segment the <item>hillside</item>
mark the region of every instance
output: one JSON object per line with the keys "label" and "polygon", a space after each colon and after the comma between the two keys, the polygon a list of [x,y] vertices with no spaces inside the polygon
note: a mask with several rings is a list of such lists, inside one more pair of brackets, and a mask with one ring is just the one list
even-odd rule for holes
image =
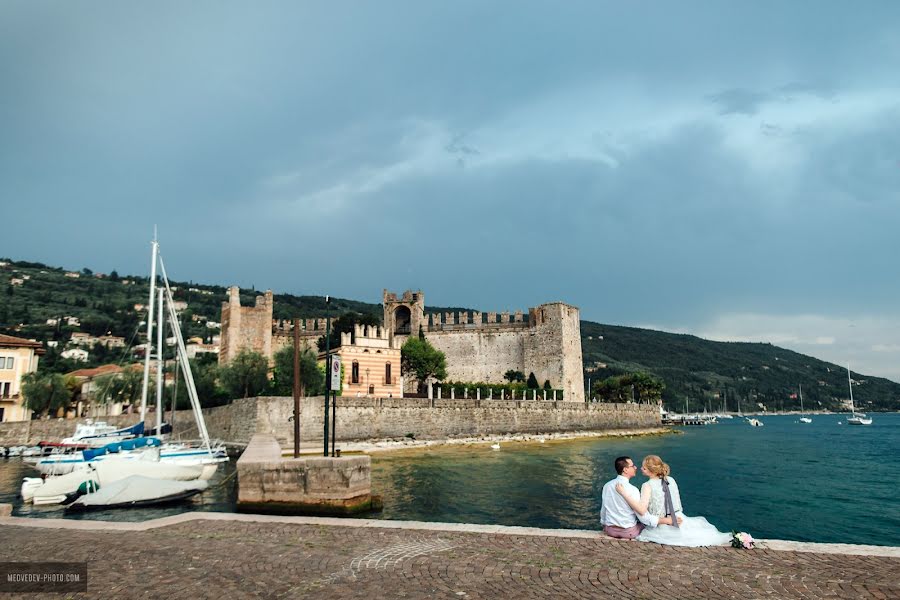
{"label": "hillside", "polygon": [[[664,402],[676,410],[720,410],[723,396],[728,398],[728,408],[735,411],[739,401],[744,411],[756,410],[758,401],[770,410],[799,408],[799,400],[790,398],[802,384],[807,408],[838,408],[848,396],[846,372],[842,367],[768,344],[713,342],[692,336],[582,321],[582,335],[585,375],[595,382],[611,376],[638,371],[652,374],[665,381]],[[94,273],[87,269],[76,274],[38,263],[0,259],[0,333],[46,341],[58,341],[57,348],[49,350],[43,366],[61,372],[104,362],[119,362],[121,350],[93,353],[88,363],[77,363],[58,356],[73,332],[117,336],[136,344],[143,341],[141,305],[147,304],[148,278]],[[187,302],[188,308],[181,313],[185,338],[198,337],[210,342],[219,332],[216,326],[226,294],[225,286],[172,281],[175,299]],[[854,398],[863,409],[900,410],[900,384],[855,373]],[[326,313],[324,297],[275,294],[274,318],[278,319],[323,317]],[[330,307],[332,317],[351,311],[381,316],[381,305],[333,297]],[[75,316],[81,324],[47,324],[48,319]],[[241,291],[242,304],[251,306],[257,293],[254,289]],[[455,308],[429,307],[429,312],[451,310]]]}
{"label": "hillside", "polygon": [[[799,398],[791,398],[802,384],[804,405],[808,409],[838,409],[849,396],[846,368],[769,344],[709,341],[694,336],[582,321],[583,354],[587,377],[596,380],[628,372],[643,371],[660,377],[667,384],[663,396],[666,405],[680,411],[720,410],[727,396],[728,410],[737,410],[739,401],[743,411],[759,410],[757,403],[762,403],[770,410],[800,410]],[[900,385],[889,380],[853,372],[855,403],[864,410],[900,410]]]}

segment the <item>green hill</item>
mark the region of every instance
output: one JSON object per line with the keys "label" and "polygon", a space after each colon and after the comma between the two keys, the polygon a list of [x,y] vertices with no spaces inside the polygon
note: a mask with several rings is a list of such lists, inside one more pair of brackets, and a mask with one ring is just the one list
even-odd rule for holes
{"label": "green hill", "polygon": [[[758,410],[757,402],[772,410],[799,408],[799,400],[790,398],[803,385],[805,407],[837,409],[848,396],[846,372],[842,367],[768,344],[713,342],[692,336],[582,321],[582,335],[585,373],[593,382],[625,373],[645,372],[665,381],[664,404],[678,410],[720,410],[726,397],[729,410]],[[44,367],[58,372],[120,360],[121,350],[95,349],[89,363],[77,363],[60,358],[59,353],[74,331],[123,337],[127,342],[142,343],[141,313],[135,306],[147,304],[148,278],[94,273],[87,269],[69,277],[63,269],[38,263],[0,258],[0,294],[0,333],[46,341],[58,341],[58,347],[49,350],[43,362]],[[226,294],[225,286],[172,281],[175,299],[187,302],[189,308],[181,313],[185,337],[199,337],[208,342],[219,330],[207,324],[219,321]],[[885,379],[855,374],[854,398],[864,410],[900,410],[900,385]],[[275,294],[274,318],[279,319],[324,317],[327,311],[323,297]],[[381,305],[333,297],[330,307],[332,317],[348,312],[369,313],[381,318]],[[78,318],[81,325],[47,324],[48,320],[69,316]],[[242,304],[251,306],[258,291],[242,290]],[[454,307],[429,307],[429,312],[454,311]]]}

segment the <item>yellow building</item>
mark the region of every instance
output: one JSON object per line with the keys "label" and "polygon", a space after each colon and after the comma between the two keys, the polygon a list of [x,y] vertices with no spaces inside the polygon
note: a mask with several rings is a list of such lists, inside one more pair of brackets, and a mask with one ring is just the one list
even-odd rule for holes
{"label": "yellow building", "polygon": [[31,411],[24,407],[21,392],[22,379],[26,374],[37,371],[39,357],[45,353],[41,343],[11,336],[0,334],[0,422],[11,421],[25,421],[31,418]]}
{"label": "yellow building", "polygon": [[402,397],[402,389],[400,373],[401,351],[398,347],[392,347],[388,333],[383,327],[356,325],[352,336],[349,332],[341,334],[341,346],[331,352],[340,357],[343,370],[342,397]]}

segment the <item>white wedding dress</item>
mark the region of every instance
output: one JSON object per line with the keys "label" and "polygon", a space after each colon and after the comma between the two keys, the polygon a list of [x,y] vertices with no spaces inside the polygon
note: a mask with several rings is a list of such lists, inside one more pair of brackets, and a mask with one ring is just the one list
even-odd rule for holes
{"label": "white wedding dress", "polygon": [[[654,542],[660,544],[692,547],[722,545],[730,543],[732,536],[726,533],[721,533],[703,517],[688,517],[683,514],[679,490],[676,482],[673,478],[668,477],[673,502],[676,513],[683,518],[682,525],[678,528],[664,524],[654,528],[646,527],[636,539],[643,541]],[[660,517],[665,516],[665,506],[664,495],[661,479],[653,478],[643,484],[642,493],[645,485],[650,487],[650,499],[648,507],[648,513]]]}

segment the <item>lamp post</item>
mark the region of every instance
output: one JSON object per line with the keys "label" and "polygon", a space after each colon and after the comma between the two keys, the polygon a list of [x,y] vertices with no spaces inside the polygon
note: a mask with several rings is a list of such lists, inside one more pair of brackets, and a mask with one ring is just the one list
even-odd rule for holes
{"label": "lamp post", "polygon": [[330,297],[326,295],[326,345],[325,368],[326,375],[325,388],[324,413],[324,433],[323,437],[324,449],[324,456],[328,458],[329,418],[329,401],[331,392],[330,377],[331,373],[330,356],[330,324],[329,313]]}

